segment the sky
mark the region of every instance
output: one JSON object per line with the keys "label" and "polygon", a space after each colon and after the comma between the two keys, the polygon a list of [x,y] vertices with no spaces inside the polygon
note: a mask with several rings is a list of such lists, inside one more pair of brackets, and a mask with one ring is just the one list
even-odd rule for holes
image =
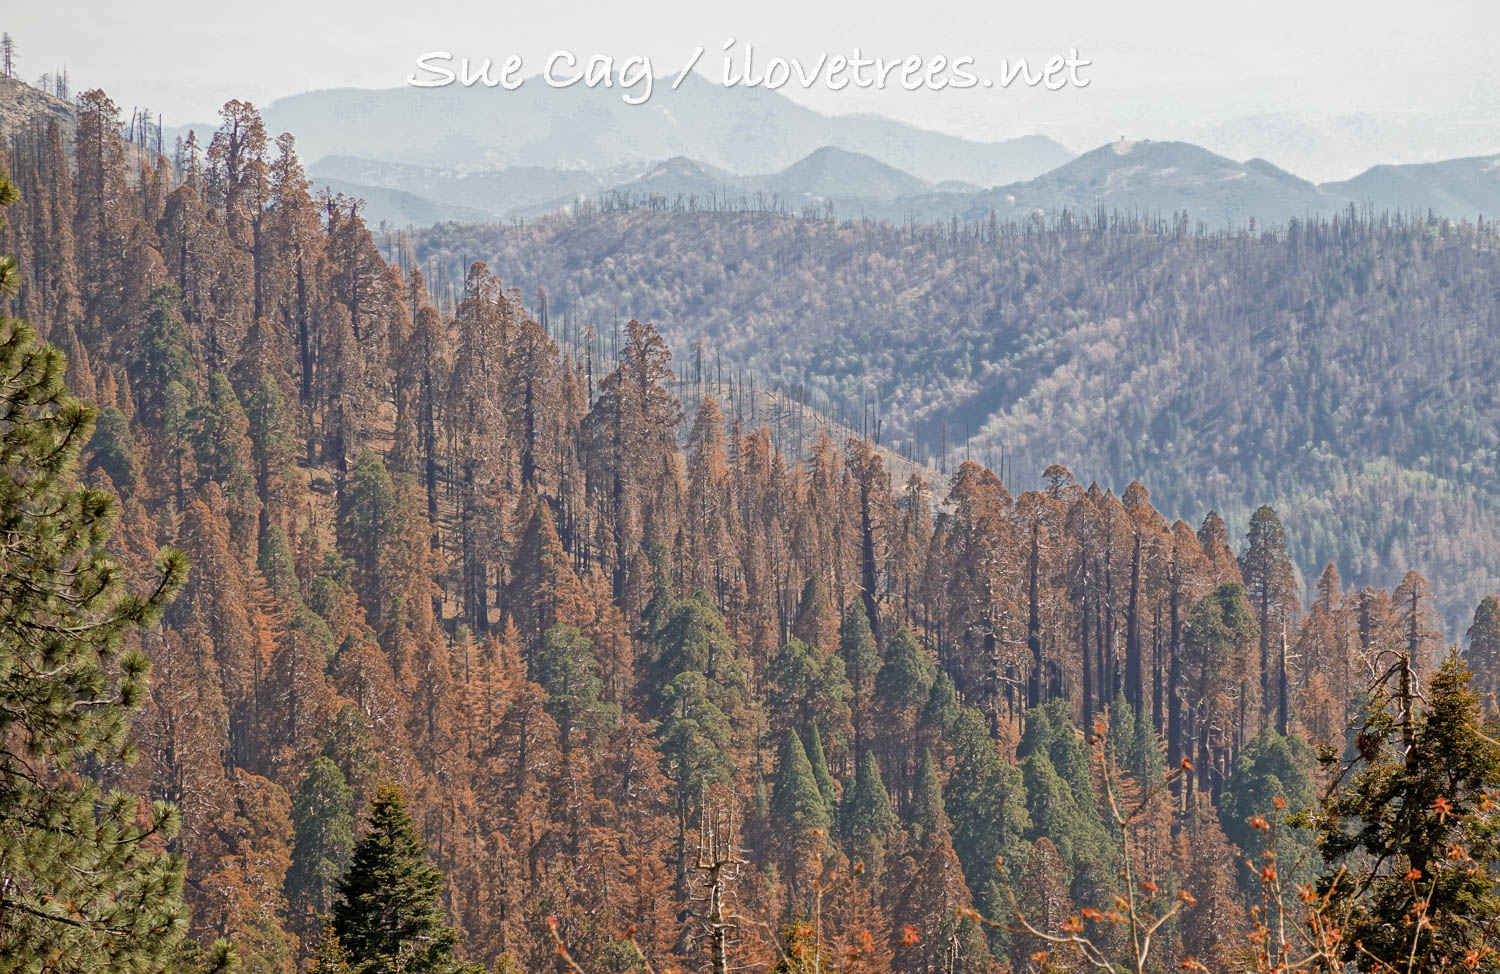
{"label": "sky", "polygon": [[1500,76],[1490,48],[1500,33],[1500,5],[1489,0],[1337,0],[1261,0],[1227,3],[1179,0],[1034,2],[869,0],[818,4],[781,0],[719,5],[692,0],[618,0],[544,4],[428,2],[267,0],[237,6],[145,0],[120,5],[88,0],[82,5],[16,4],[0,21],[16,40],[20,75],[28,80],[66,65],[76,86],[103,87],[122,105],[163,112],[168,125],[211,120],[218,106],[233,96],[264,104],[281,96],[328,87],[400,86],[420,53],[439,49],[475,59],[519,54],[532,74],[552,51],[651,56],[658,74],[673,74],[696,46],[707,48],[698,70],[715,78],[724,41],[752,42],[763,55],[805,58],[859,49],[880,56],[972,55],[981,66],[1022,56],[1034,62],[1075,49],[1090,61],[1087,88],[922,92],[783,88],[784,94],[826,113],[874,112],[965,137],[992,140],[1042,132],[1078,149],[1122,135],[1191,138],[1210,127],[1246,117],[1287,116],[1315,123],[1330,116],[1369,116],[1434,139],[1463,138],[1462,121],[1487,112],[1500,117]]}

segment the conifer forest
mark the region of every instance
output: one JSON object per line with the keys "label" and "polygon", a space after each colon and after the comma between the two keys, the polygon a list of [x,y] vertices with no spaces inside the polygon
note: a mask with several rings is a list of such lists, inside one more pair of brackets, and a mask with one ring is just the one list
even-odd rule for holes
{"label": "conifer forest", "polygon": [[[1400,495],[1444,508],[1424,521],[1392,502],[1372,465],[1380,449],[1468,486],[1494,478],[1500,240],[1493,223],[1348,213],[1277,230],[1231,233],[1124,214],[894,227],[771,210],[619,204],[520,226],[402,232],[366,223],[360,198],[312,189],[292,133],[272,132],[249,102],[226,103],[216,128],[168,146],[138,134],[103,90],[76,95],[76,119],[31,118],[0,141],[0,756],[0,972],[850,974],[1500,972],[1500,614],[1494,538],[1468,518],[1480,495]],[[1181,388],[1183,424],[1097,410],[1100,383],[1132,381],[1136,403],[1152,397],[1151,368],[1194,370],[1270,292],[1357,354],[1358,371],[1289,358],[1282,386],[1233,390],[1234,356]],[[1144,304],[1121,339],[1099,324],[1038,387],[1026,373],[1057,346],[1020,344],[979,391],[923,370],[996,323],[966,311],[988,287],[1049,335]],[[927,261],[935,286],[893,339],[874,336],[881,265]],[[963,445],[956,431],[967,399],[1016,395],[1026,403]],[[658,305],[675,324],[612,317],[607,276],[647,279],[633,305]],[[740,264],[733,298],[709,310],[705,282],[720,259]],[[1394,552],[1429,552],[1441,572],[1380,574]],[[1309,423],[1338,455],[1277,453]],[[1421,308],[1452,311],[1440,336],[1402,331]],[[1200,439],[1192,424],[1233,409],[1234,435]],[[1235,451],[1241,482],[1206,476],[1215,451]],[[1464,367],[1427,368],[1447,341],[1465,341]],[[1135,473],[1149,462],[1171,469],[1157,495]],[[654,235],[698,242],[678,262]],[[1339,558],[1306,571],[1320,537]]]}

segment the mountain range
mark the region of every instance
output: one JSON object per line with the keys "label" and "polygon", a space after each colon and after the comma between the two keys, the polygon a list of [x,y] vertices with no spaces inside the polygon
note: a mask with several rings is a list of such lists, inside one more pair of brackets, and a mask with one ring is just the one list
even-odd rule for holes
{"label": "mountain range", "polygon": [[[311,166],[315,183],[366,198],[369,220],[396,224],[529,218],[570,207],[587,198],[611,195],[638,201],[650,198],[707,206],[710,200],[776,200],[788,211],[830,206],[838,217],[902,221],[984,220],[993,212],[1002,220],[1022,220],[1035,213],[1092,212],[1098,209],[1166,215],[1181,213],[1214,229],[1331,215],[1355,207],[1473,219],[1500,213],[1500,154],[1417,164],[1376,166],[1348,181],[1314,184],[1259,158],[1238,162],[1189,143],[1121,140],[1097,148],[1033,178],[987,189],[954,180],[934,184],[868,155],[825,145],[776,173],[746,176],[681,155],[639,168],[625,166],[606,172],[519,167],[476,173],[334,155]],[[408,192],[428,202],[392,212],[386,204],[391,191]],[[417,209],[430,214],[425,222],[409,215]]]}
{"label": "mountain range", "polygon": [[[651,103],[627,106],[614,91],[529,84],[510,92],[457,89],[323,90],[280,99],[263,109],[268,132],[292,131],[316,187],[364,199],[369,222],[397,226],[532,219],[594,197],[613,196],[704,206],[727,201],[776,201],[783,209],[896,222],[1027,218],[1036,213],[1112,211],[1181,214],[1210,227],[1274,224],[1361,207],[1471,219],[1500,213],[1500,153],[1401,165],[1377,165],[1348,180],[1313,183],[1261,157],[1240,161],[1187,142],[1121,139],[1078,155],[1042,135],[985,144],[871,116],[827,117],[765,89],[723,88],[694,75],[675,92],[663,83]],[[68,119],[72,106],[13,79],[5,79],[0,94],[0,129],[39,114]],[[192,128],[205,143],[212,123],[167,130],[166,144]]]}
{"label": "mountain range", "polygon": [[[1066,162],[1073,153],[1048,137],[1032,136],[998,142],[975,142],[871,115],[826,116],[765,88],[724,88],[693,74],[675,91],[663,79],[651,101],[641,105],[625,105],[616,89],[550,88],[536,78],[514,91],[460,88],[329,89],[278,99],[262,110],[269,131],[297,133],[300,153],[310,161],[337,154],[385,163],[423,165],[468,172],[534,167],[550,170],[608,172],[624,166],[644,167],[677,155],[742,175],[783,169],[825,145],[865,154],[933,183],[956,178],[989,187],[1032,177]],[[217,126],[208,122],[175,129],[209,131]]]}

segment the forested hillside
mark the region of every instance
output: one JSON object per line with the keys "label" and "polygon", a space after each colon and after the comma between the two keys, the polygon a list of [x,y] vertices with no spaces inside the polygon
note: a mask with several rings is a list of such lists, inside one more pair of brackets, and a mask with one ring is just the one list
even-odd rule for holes
{"label": "forested hillside", "polygon": [[[115,104],[98,90],[82,95],[75,139],[52,120],[10,133],[0,163],[20,190],[0,235],[7,306],[66,354],[66,365],[7,317],[0,347],[0,462],[4,462],[0,727],[31,748],[0,754],[7,789],[0,803],[0,955],[17,970],[101,971],[141,943],[140,971],[227,959],[168,947],[228,940],[249,972],[592,971],[975,972],[1084,970],[1105,955],[1127,970],[1292,970],[1271,905],[1308,917],[1324,965],[1404,956],[1407,930],[1439,970],[1496,970],[1493,878],[1500,753],[1458,659],[1445,657],[1429,581],[1411,570],[1386,587],[1344,584],[1331,564],[1302,598],[1283,523],[1357,537],[1364,507],[1322,509],[1326,492],[1390,452],[1395,475],[1482,497],[1493,474],[1494,238],[1490,228],[1341,221],[1276,235],[1217,237],[1135,224],[957,230],[844,226],[767,214],[600,212],[472,238],[453,228],[421,242],[425,254],[499,258],[433,277],[403,239],[374,239],[350,199],[310,195],[292,135],[271,136],[250,104],[230,102],[208,144],[127,165]],[[990,423],[1011,481],[951,454],[941,475],[897,477],[873,440],[771,423],[747,378],[725,360],[835,399],[852,429],[933,446],[932,424]],[[1500,605],[1486,599],[1463,640],[1481,695],[1500,689]],[[123,791],[34,817],[11,796],[94,781]],[[1343,757],[1352,782],[1313,830],[1282,827],[1339,777]],[[1203,503],[1288,496],[1232,529]],[[1406,530],[1437,550],[1473,544],[1415,511]],[[140,855],[150,883],[96,889]],[[79,650],[80,615],[108,617],[108,637]],[[671,346],[711,336],[684,364]],[[113,722],[69,738],[98,709]],[[1373,488],[1370,509],[1406,501]],[[1166,483],[1154,497],[1131,470]]]}
{"label": "forested hillside", "polygon": [[702,340],[707,358],[749,368],[761,382],[802,390],[835,414],[878,408],[884,442],[952,469],[961,457],[1008,462],[1026,487],[1049,462],[1063,463],[1121,491],[1133,478],[1149,483],[1168,509],[1196,516],[1218,508],[1238,530],[1260,502],[1285,506],[1293,555],[1307,585],[1330,559],[1360,583],[1390,584],[1412,566],[1438,581],[1450,637],[1477,598],[1500,585],[1500,497],[1496,494],[1500,307],[1500,238],[1493,226],[1356,214],[1258,232],[1212,233],[1189,225],[1100,213],[1054,223],[885,226],[809,219],[768,212],[707,212],[663,205],[593,209],[513,227],[437,227],[418,236],[417,253],[454,276],[463,261],[482,259],[509,284],[548,290],[550,313],[579,331],[629,315],[653,321],[681,352]]}

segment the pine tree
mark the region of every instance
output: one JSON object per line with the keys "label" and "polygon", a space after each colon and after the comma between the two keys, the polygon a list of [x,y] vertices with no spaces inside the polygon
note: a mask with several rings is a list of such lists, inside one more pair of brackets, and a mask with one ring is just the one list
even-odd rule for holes
{"label": "pine tree", "polygon": [[137,493],[141,476],[141,468],[128,420],[117,407],[107,406],[100,410],[90,448],[90,453],[84,472],[100,471],[107,476],[122,500],[128,500]]}
{"label": "pine tree", "polygon": [[819,789],[802,741],[794,731],[783,732],[771,800],[771,813],[778,829],[788,841],[795,841],[808,830],[817,829],[827,832],[829,825],[829,810]]}
{"label": "pine tree", "polygon": [[531,657],[531,679],[548,692],[547,710],[558,724],[560,745],[565,752],[577,744],[604,741],[614,732],[621,718],[619,708],[602,700],[603,684],[599,665],[590,643],[573,626],[555,625],[547,630],[540,647]]}
{"label": "pine tree", "polygon": [[1190,759],[1194,767],[1198,792],[1219,786],[1212,778],[1215,758],[1225,749],[1226,726],[1231,718],[1234,695],[1237,681],[1241,705],[1248,690],[1243,679],[1236,680],[1237,669],[1246,658],[1246,650],[1259,636],[1259,628],[1247,603],[1244,585],[1234,582],[1220,585],[1193,605],[1184,632],[1185,689],[1189,705],[1190,735],[1196,739]]}
{"label": "pine tree", "polygon": [[805,735],[813,724],[819,725],[820,733],[827,735],[829,745],[841,754],[847,745],[851,718],[850,702],[852,690],[845,676],[843,661],[836,655],[827,654],[794,636],[772,660],[766,674],[769,685],[767,709]]}
{"label": "pine tree", "polygon": [[1019,864],[1024,847],[1022,837],[1030,825],[1021,775],[1013,765],[1003,759],[988,731],[988,722],[977,708],[963,707],[949,736],[954,765],[945,789],[947,815],[952,824],[952,841],[977,907],[993,919],[1001,918],[1004,904],[1000,892],[999,863],[1007,861]]}
{"label": "pine tree", "polygon": [[901,629],[893,636],[886,648],[885,658],[875,678],[874,689],[875,708],[880,719],[873,741],[887,774],[898,794],[898,804],[903,804],[911,794],[920,756],[913,731],[922,707],[927,703],[938,670],[930,656],[916,642],[907,630]]}
{"label": "pine tree", "polygon": [[395,487],[382,461],[373,451],[363,451],[356,458],[339,498],[337,528],[338,550],[354,560],[355,588],[374,628],[379,632],[389,606],[384,599],[381,568],[385,551],[396,541],[398,511]]}
{"label": "pine tree", "polygon": [[207,396],[192,413],[195,428],[192,437],[195,460],[200,481],[216,483],[225,499],[231,530],[239,552],[253,549],[260,508],[254,473],[255,466],[249,436],[249,422],[228,377],[222,373],[215,373],[210,380]]}
{"label": "pine tree", "polygon": [[138,411],[143,421],[152,428],[160,428],[166,423],[168,386],[175,383],[190,387],[192,362],[188,348],[187,331],[179,310],[181,295],[173,285],[163,285],[152,291],[144,308],[135,351],[128,361]]}
{"label": "pine tree", "polygon": [[[66,364],[57,349],[40,344],[27,324],[0,315],[0,516],[7,538],[0,560],[0,738],[8,743],[0,759],[0,870],[6,891],[0,901],[0,969],[8,971],[156,971],[168,968],[187,927],[187,912],[182,902],[183,864],[146,841],[154,834],[172,835],[179,821],[171,806],[155,802],[143,815],[139,798],[123,791],[104,791],[87,773],[134,753],[127,736],[131,712],[143,701],[149,664],[144,654],[126,642],[131,633],[155,622],[184,577],[186,566],[180,553],[163,552],[156,587],[144,597],[124,591],[120,570],[106,552],[114,503],[108,495],[73,484],[77,458],[94,425],[95,412],[71,397],[62,382]],[[15,201],[12,183],[0,174],[0,205]],[[0,273],[7,285],[14,265],[6,261]]]}
{"label": "pine tree", "polygon": [[448,924],[441,902],[444,877],[427,860],[423,843],[399,790],[386,784],[377,793],[368,818],[368,831],[355,847],[348,872],[341,881],[331,914],[333,931],[347,951],[354,974],[384,974],[393,970],[415,974],[448,974],[469,969],[456,959],[457,932]]}
{"label": "pine tree", "polygon": [[924,755],[918,780],[918,796],[913,823],[914,839],[910,878],[895,900],[892,911],[895,954],[894,969],[905,974],[939,970],[977,974],[988,970],[992,959],[984,931],[972,915],[973,902],[950,835],[950,824],[943,809],[945,799],[930,755]]}
{"label": "pine tree", "polygon": [[[297,484],[295,464],[297,448],[293,421],[280,386],[269,373],[261,371],[244,404],[252,450],[256,487],[262,503],[261,529],[265,529],[273,521],[283,526],[289,513],[289,499],[294,496]],[[272,516],[273,507],[278,513]]]}

